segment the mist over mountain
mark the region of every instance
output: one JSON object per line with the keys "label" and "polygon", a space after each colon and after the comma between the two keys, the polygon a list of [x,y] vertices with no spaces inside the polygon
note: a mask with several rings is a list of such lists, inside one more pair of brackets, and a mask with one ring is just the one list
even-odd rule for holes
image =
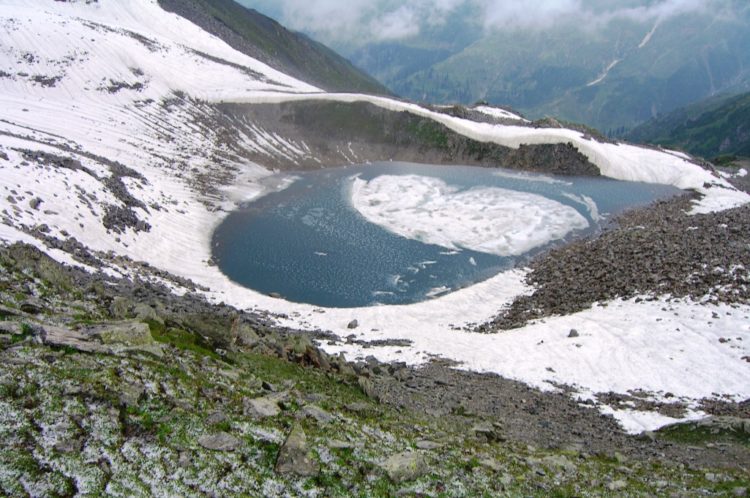
{"label": "mist over mountain", "polygon": [[548,0],[529,5],[518,2],[495,0],[425,0],[414,2],[349,2],[344,6],[325,0],[272,2],[265,0],[239,0],[329,44],[402,97],[419,101],[469,104],[480,100],[499,105],[510,105],[533,119],[548,115],[588,124],[612,135],[619,135],[643,122],[683,106],[723,92],[750,89],[750,4],[731,0],[608,1]]}

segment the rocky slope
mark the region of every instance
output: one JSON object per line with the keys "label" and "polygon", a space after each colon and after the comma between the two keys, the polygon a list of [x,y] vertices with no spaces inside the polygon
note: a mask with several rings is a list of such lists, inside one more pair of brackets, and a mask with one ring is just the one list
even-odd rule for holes
{"label": "rocky slope", "polygon": [[522,144],[517,148],[472,139],[430,118],[404,112],[394,112],[368,102],[330,102],[305,101],[263,105],[222,104],[218,107],[225,117],[240,129],[252,123],[262,123],[265,131],[274,135],[293,138],[306,146],[305,154],[293,156],[277,156],[271,159],[258,153],[249,158],[269,166],[284,169],[317,169],[325,165],[340,165],[389,160],[435,164],[458,164],[505,168],[564,175],[599,175],[599,169],[571,143]]}
{"label": "rocky slope", "polygon": [[269,326],[264,317],[206,303],[199,295],[176,296],[162,286],[110,277],[60,265],[33,247],[17,244],[0,250],[0,393],[0,492],[7,496],[73,496],[99,494],[111,496],[222,495],[304,496],[481,495],[622,495],[689,494],[742,496],[747,492],[748,424],[734,414],[640,438],[623,435],[613,421],[568,400],[563,394],[545,394],[497,377],[455,372],[438,364],[417,371],[402,365],[382,365],[372,359],[354,364],[320,351],[303,335]]}
{"label": "rocky slope", "polygon": [[567,314],[589,308],[594,303],[604,303],[613,299],[647,295],[667,295],[677,298],[689,297],[696,300],[734,304],[746,303],[750,297],[750,276],[747,271],[750,266],[747,235],[750,231],[750,210],[747,206],[712,214],[689,216],[685,214],[690,202],[690,195],[659,203],[646,210],[637,210],[617,218],[616,226],[593,239],[578,241],[554,250],[531,262],[528,279],[535,287],[534,293],[518,298],[497,320],[481,329],[518,327],[530,320],[554,314]]}

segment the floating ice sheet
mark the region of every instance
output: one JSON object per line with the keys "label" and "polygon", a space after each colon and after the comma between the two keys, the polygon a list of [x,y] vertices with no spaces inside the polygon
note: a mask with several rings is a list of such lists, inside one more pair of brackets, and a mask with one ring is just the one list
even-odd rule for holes
{"label": "floating ice sheet", "polygon": [[367,220],[401,236],[454,250],[463,248],[503,256],[519,255],[550,242],[563,238],[574,230],[584,229],[589,226],[588,221],[573,208],[539,195],[494,187],[479,187],[461,190],[437,178],[415,175],[381,175],[369,181],[353,178],[352,204]]}

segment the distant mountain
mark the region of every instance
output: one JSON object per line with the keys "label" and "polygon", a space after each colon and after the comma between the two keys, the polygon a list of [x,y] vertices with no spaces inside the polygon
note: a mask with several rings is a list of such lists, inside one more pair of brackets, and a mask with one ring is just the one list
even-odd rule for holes
{"label": "distant mountain", "polygon": [[399,95],[418,101],[470,104],[482,99],[496,105],[509,105],[533,119],[550,116],[587,124],[611,135],[618,135],[649,119],[716,94],[750,90],[750,4],[734,2],[734,15],[709,18],[702,13],[685,13],[658,21],[634,18],[622,18],[609,21],[605,28],[564,23],[541,29],[522,29],[484,30],[471,10],[456,12],[445,29],[434,29],[405,40],[372,43],[356,48],[334,46],[357,65],[377,78]]}
{"label": "distant mountain", "polygon": [[626,137],[632,141],[655,144],[681,149],[695,155],[711,158],[721,155],[731,155],[750,156],[750,92],[737,95],[716,97],[677,110],[654,119],[632,130]]}
{"label": "distant mountain", "polygon": [[263,62],[284,73],[329,91],[340,92],[358,92],[383,95],[392,95],[387,88],[332,50],[302,34],[288,30],[272,19],[254,10],[242,6],[231,0],[158,0],[159,5],[166,11],[173,12],[188,19],[206,31],[222,39],[233,48]]}

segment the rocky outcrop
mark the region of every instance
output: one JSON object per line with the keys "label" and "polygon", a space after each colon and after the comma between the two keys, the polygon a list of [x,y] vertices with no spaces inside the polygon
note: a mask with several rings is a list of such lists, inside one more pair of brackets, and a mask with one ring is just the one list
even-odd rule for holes
{"label": "rocky outcrop", "polygon": [[522,145],[516,149],[489,142],[482,142],[468,138],[431,119],[406,112],[395,112],[364,102],[349,103],[318,101],[303,101],[269,105],[224,104],[217,106],[235,126],[253,136],[257,131],[248,123],[261,123],[265,132],[282,136],[295,143],[304,143],[305,153],[276,154],[272,157],[260,152],[248,158],[267,167],[286,169],[318,169],[323,165],[331,166],[390,160],[434,164],[458,164],[506,168],[565,175],[600,175],[599,169],[593,164],[570,143]]}

